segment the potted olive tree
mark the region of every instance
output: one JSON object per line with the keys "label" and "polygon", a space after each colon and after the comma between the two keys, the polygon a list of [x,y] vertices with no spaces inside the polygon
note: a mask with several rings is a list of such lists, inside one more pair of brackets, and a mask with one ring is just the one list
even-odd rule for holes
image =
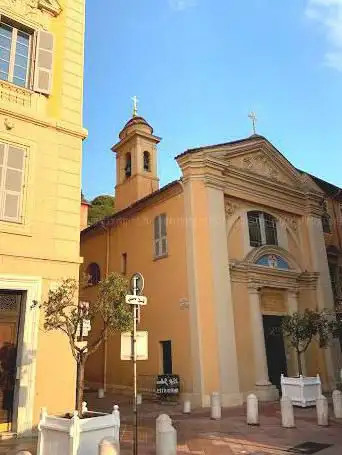
{"label": "potted olive tree", "polygon": [[307,377],[303,375],[303,358],[304,354],[308,349],[314,339],[323,350],[329,346],[331,339],[338,336],[339,328],[339,324],[334,317],[326,311],[317,311],[305,308],[304,312],[297,312],[284,316],[280,330],[288,343],[294,350],[296,354],[298,372],[298,376],[294,377],[289,377],[281,376],[281,382],[282,394],[288,396],[294,405],[305,407],[315,405],[317,397],[321,394],[321,383],[319,375],[315,377]]}
{"label": "potted olive tree", "polygon": [[[122,275],[113,273],[99,283],[97,300],[91,304],[78,301],[78,282],[73,279],[66,279],[54,290],[49,291],[48,299],[41,306],[45,313],[45,330],[50,331],[56,330],[64,333],[68,339],[72,354],[77,364],[76,395],[75,411],[65,416],[50,416],[45,409],[42,409],[41,420],[38,427],[39,435],[37,455],[49,454],[56,455],[63,453],[67,455],[90,455],[97,452],[99,442],[105,437],[115,437],[118,441],[120,423],[119,414],[116,407],[112,414],[106,414],[90,412],[82,406],[83,398],[85,365],[89,356],[97,350],[103,341],[107,333],[127,331],[131,329],[132,315],[129,306],[125,302],[125,297],[128,292],[128,281]],[[95,319],[100,325],[99,335],[90,342],[85,339]]]}

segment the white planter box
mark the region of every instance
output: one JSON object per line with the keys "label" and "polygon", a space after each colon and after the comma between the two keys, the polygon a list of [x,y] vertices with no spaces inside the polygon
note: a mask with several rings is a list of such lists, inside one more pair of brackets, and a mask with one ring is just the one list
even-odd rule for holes
{"label": "white planter box", "polygon": [[292,405],[301,407],[316,406],[316,400],[322,393],[321,387],[321,383],[319,375],[315,377],[286,377],[283,375],[281,375],[281,383],[282,395],[284,395],[291,399]]}
{"label": "white planter box", "polygon": [[120,413],[116,405],[112,414],[105,415],[98,413],[91,413],[95,417],[80,419],[75,411],[73,419],[62,418],[48,415],[45,408],[42,409],[40,422],[38,426],[39,435],[38,442],[37,455],[93,455],[98,453],[98,447],[101,440],[107,437],[113,438],[119,443],[120,419]]}

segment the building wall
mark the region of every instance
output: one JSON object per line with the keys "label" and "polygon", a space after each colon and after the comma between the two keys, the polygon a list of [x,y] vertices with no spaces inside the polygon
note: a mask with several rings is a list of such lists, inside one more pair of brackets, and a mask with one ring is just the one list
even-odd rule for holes
{"label": "building wall", "polygon": [[[160,341],[172,340],[173,372],[180,375],[183,391],[191,390],[192,380],[189,332],[189,310],[180,306],[180,299],[188,300],[186,258],[185,231],[184,200],[180,185],[175,188],[172,189],[172,194],[165,192],[158,201],[153,200],[142,209],[116,223],[109,231],[109,247],[108,272],[121,272],[122,253],[127,253],[127,278],[137,271],[144,275],[145,281],[144,295],[148,298],[147,306],[142,309],[139,330],[148,330],[149,338],[149,360],[138,362],[138,380],[140,388],[155,389],[155,376],[162,372],[162,362]],[[106,380],[108,388],[119,386],[128,387],[132,385],[132,369],[131,362],[120,360],[120,337],[118,334],[110,337],[108,341],[107,371]],[[106,275],[106,244],[108,231],[98,229],[82,235],[81,251],[84,261],[81,272],[93,261],[99,264],[102,275]],[[168,256],[164,258],[154,260],[153,241],[153,218],[163,213],[167,215]],[[103,385],[104,346],[88,359],[86,370],[86,381],[99,387]],[[81,289],[82,298],[93,302],[96,300],[97,286]],[[91,337],[96,337],[96,326],[91,333]]]}
{"label": "building wall", "polygon": [[[46,96],[27,89],[23,89],[4,81],[0,81],[0,141],[23,147],[26,149],[22,214],[20,222],[16,223],[0,220],[0,277],[5,282],[15,277],[25,285],[25,280],[34,277],[42,284],[38,304],[46,299],[50,288],[63,278],[71,277],[78,278],[80,260],[79,247],[82,145],[86,132],[82,127],[83,59],[85,8],[85,0],[60,0],[62,12],[55,17],[48,15],[45,11],[27,6],[25,2],[10,3],[0,0],[0,13],[37,31],[44,30],[54,33],[53,70],[51,95]],[[75,390],[75,366],[66,337],[56,333],[46,333],[43,328],[44,318],[40,312],[37,346],[28,361],[35,374],[35,382],[29,385],[34,393],[33,424],[38,422],[40,406],[47,406],[49,412],[59,414],[73,409]]]}

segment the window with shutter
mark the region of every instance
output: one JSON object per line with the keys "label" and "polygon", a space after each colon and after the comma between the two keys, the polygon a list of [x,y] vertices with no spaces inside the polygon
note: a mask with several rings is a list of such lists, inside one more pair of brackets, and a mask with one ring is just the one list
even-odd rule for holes
{"label": "window with shutter", "polygon": [[43,31],[37,32],[36,49],[36,58],[34,78],[34,90],[40,93],[49,95],[50,93],[51,95],[52,85],[53,57],[54,53],[54,36],[51,32]]}
{"label": "window with shutter", "polygon": [[30,33],[26,30],[17,28],[17,26],[13,26],[9,20],[2,19],[0,23],[0,79],[7,81],[19,86],[29,88],[29,77],[31,57],[32,37],[32,33]]}
{"label": "window with shutter", "polygon": [[247,213],[248,221],[249,232],[250,242],[251,247],[257,247],[263,245],[278,245],[277,230],[277,220],[273,216],[263,212],[251,211]]}
{"label": "window with shutter", "polygon": [[167,226],[166,228],[167,221],[166,214],[158,215],[154,220],[154,253],[156,258],[162,257],[166,256],[168,252],[167,235]]}
{"label": "window with shutter", "polygon": [[7,221],[20,222],[21,218],[21,210],[24,173],[25,151],[24,149],[7,144],[0,143],[0,219]]}

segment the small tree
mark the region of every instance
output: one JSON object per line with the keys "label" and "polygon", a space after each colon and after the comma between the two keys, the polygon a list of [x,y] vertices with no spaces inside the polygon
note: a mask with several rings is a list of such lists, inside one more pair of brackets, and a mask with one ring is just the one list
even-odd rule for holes
{"label": "small tree", "polygon": [[338,336],[339,331],[338,322],[325,311],[320,311],[320,312],[308,309],[305,309],[303,313],[296,312],[290,315],[286,315],[283,319],[282,324],[280,329],[290,344],[296,351],[299,375],[303,375],[302,360],[302,356],[307,350],[313,339],[317,340],[320,348],[327,348],[331,339]]}
{"label": "small tree", "polygon": [[[103,341],[107,333],[127,331],[131,329],[132,314],[129,307],[125,302],[125,297],[128,292],[128,281],[123,275],[113,273],[99,283],[97,301],[89,305],[80,304],[76,298],[78,290],[78,282],[74,279],[65,279],[56,290],[50,290],[47,301],[41,305],[45,311],[45,321],[44,328],[48,331],[59,330],[67,335],[73,356],[77,363],[76,404],[76,408],[81,416],[84,387],[84,374],[86,362],[89,356],[97,350]],[[89,343],[82,343],[83,339],[77,340],[85,320],[89,320],[92,326],[97,321],[100,325],[100,331],[97,337]]]}

